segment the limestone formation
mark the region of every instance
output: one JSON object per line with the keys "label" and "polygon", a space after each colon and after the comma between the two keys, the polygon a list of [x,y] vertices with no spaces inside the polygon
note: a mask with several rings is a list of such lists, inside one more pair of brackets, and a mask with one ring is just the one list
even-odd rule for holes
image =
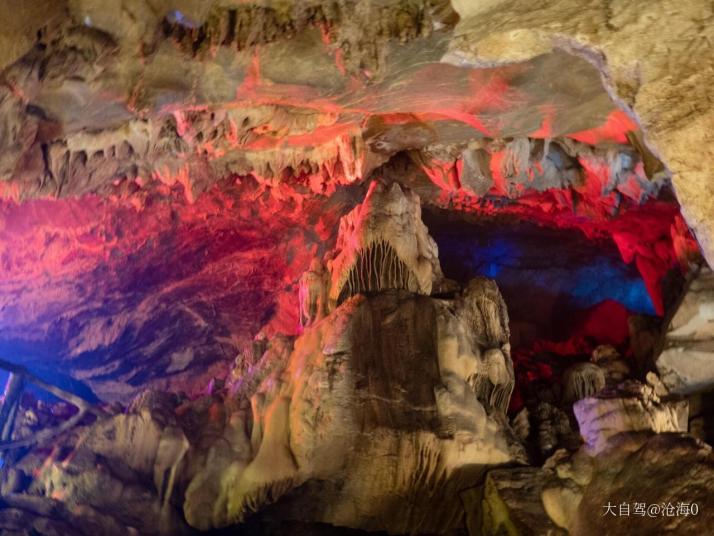
{"label": "limestone formation", "polygon": [[[461,0],[452,3],[461,18],[455,32],[457,37],[450,43],[449,60],[460,65],[494,65],[522,61],[558,48],[584,58],[600,70],[603,82],[611,96],[638,120],[644,132],[647,145],[674,174],[674,184],[688,222],[695,230],[709,262],[713,262],[711,184],[706,178],[712,175],[714,118],[708,91],[712,84],[714,9],[708,0],[694,0],[684,9],[675,1],[655,2],[611,2],[604,0],[589,3],[585,10],[580,2],[558,0],[549,2],[536,11],[528,0],[479,2]],[[676,40],[676,46],[662,47],[661,43]]]}
{"label": "limestone formation", "polygon": [[656,434],[642,432],[620,434],[611,438],[603,450],[594,455],[582,450],[571,455],[563,451],[557,453],[543,467],[552,475],[546,481],[541,496],[544,509],[553,522],[571,534],[596,535],[604,533],[625,536],[646,530],[659,534],[706,533],[712,520],[711,513],[702,507],[709,504],[708,494],[711,493],[712,461],[711,447],[695,439],[682,434]]}
{"label": "limestone formation", "polygon": [[329,302],[331,309],[355,294],[393,289],[402,289],[422,294],[429,295],[434,287],[443,277],[439,263],[437,246],[421,220],[421,208],[418,196],[410,191],[404,192],[397,182],[389,186],[373,181],[363,202],[341,219],[336,247],[327,263],[330,274]]}
{"label": "limestone formation", "polygon": [[602,451],[609,438],[619,433],[627,432],[652,431],[657,433],[668,432],[686,432],[688,428],[688,406],[686,401],[678,400],[660,400],[651,387],[633,382],[622,386],[614,393],[606,393],[600,396],[585,398],[575,403],[573,409],[579,425],[581,434],[588,448],[595,453]]}
{"label": "limestone formation", "polygon": [[[298,290],[303,330],[297,338],[258,335],[228,383],[214,377],[202,396],[192,400],[160,392],[147,392],[135,399],[123,414],[102,418],[63,437],[60,448],[49,455],[40,448],[23,458],[7,481],[20,504],[28,493],[91,509],[109,533],[135,528],[142,534],[184,530],[182,513],[188,525],[202,531],[242,525],[255,516],[295,523],[320,523],[362,530],[401,533],[442,533],[462,527],[467,517],[458,494],[480,484],[488,468],[527,461],[525,452],[505,416],[515,384],[507,308],[494,280],[474,279],[452,297],[429,297],[432,284],[442,278],[435,244],[421,220],[418,196],[395,183],[389,186],[374,182],[364,202],[342,219],[336,249],[328,255],[327,272],[317,260],[303,277]],[[339,286],[362,282],[327,309],[327,281]]]}
{"label": "limestone formation", "polygon": [[622,357],[616,349],[608,345],[601,345],[594,349],[591,358],[592,362],[596,364],[603,372],[606,384],[613,387],[619,384],[625,380],[631,377],[631,368],[628,364]]}
{"label": "limestone formation", "polygon": [[[513,372],[509,354],[506,317],[497,288],[487,281],[475,281],[458,300],[441,300],[397,290],[349,298],[327,316],[306,327],[284,366],[267,375],[256,389],[244,384],[227,400],[222,389],[191,402],[160,393],[146,393],[134,401],[126,413],[98,421],[70,434],[50,457],[40,448],[17,465],[29,482],[13,490],[15,504],[24,504],[26,493],[84,507],[110,535],[135,526],[140,534],[176,533],[181,524],[177,508],[183,496],[183,512],[189,525],[202,530],[231,526],[278,501],[280,517],[293,522],[319,522],[368,530],[388,530],[395,533],[445,531],[463,524],[465,513],[457,497],[461,490],[477,484],[489,467],[526,460],[523,450],[509,427],[504,413],[513,387]],[[68,516],[66,522],[85,532],[87,520]],[[249,405],[240,402],[245,392],[253,392]]]}
{"label": "limestone formation", "polygon": [[[48,451],[41,448],[33,451],[16,464],[16,483],[11,490],[6,489],[11,507],[18,510],[29,526],[48,527],[59,521],[62,526],[54,529],[60,534],[186,534],[190,532],[181,515],[172,502],[172,496],[177,490],[178,476],[189,444],[173,413],[175,397],[159,393],[145,393],[126,414],[119,414],[73,430]],[[49,528],[37,528],[41,534],[52,533]]]}
{"label": "limestone formation", "polygon": [[[301,287],[307,322],[286,364],[266,377],[251,396],[251,414],[238,416],[228,447],[215,444],[206,460],[212,467],[198,472],[188,485],[184,507],[188,522],[199,529],[219,528],[239,523],[278,500],[282,518],[393,532],[425,532],[448,529],[463,522],[464,512],[454,504],[458,490],[478,481],[486,467],[524,459],[524,454],[504,416],[514,385],[506,307],[495,283],[484,279],[472,281],[455,300],[425,297],[435,274],[440,274],[436,249],[420,217],[418,199],[395,184],[387,188],[375,182],[363,204],[342,219],[335,257],[328,264],[333,285],[349,285],[350,277],[365,284],[354,287],[322,318],[306,305],[319,302],[306,285]],[[400,288],[405,280],[391,277],[400,262],[415,285],[424,280],[426,287]],[[392,250],[391,254],[368,258],[364,252],[379,239],[379,252]],[[438,500],[438,516],[430,515],[426,506]],[[317,265],[303,282],[319,273]]]}
{"label": "limestone formation", "polygon": [[[662,280],[674,264],[684,263],[697,252],[670,189],[671,174],[650,131],[622,110],[596,56],[559,39],[549,40],[546,54],[514,38],[503,45],[504,62],[494,56],[480,62],[481,42],[520,21],[503,13],[528,11],[527,2],[503,7],[488,1],[476,18],[473,6],[444,0],[224,1],[133,1],[129,4],[93,1],[11,0],[0,7],[9,18],[0,55],[0,223],[2,344],[40,346],[104,397],[125,402],[145,387],[185,389],[227,370],[225,356],[235,356],[270,316],[276,330],[293,336],[299,329],[301,312],[288,303],[301,274],[333,247],[339,218],[354,207],[373,178],[409,186],[426,207],[438,207],[471,217],[501,213],[557,228],[581,228],[589,241],[612,236],[626,263],[634,264],[646,279],[659,315]],[[422,243],[418,270],[395,237],[367,244],[350,262],[359,262],[345,294],[386,285],[442,291],[429,246]],[[583,17],[573,1],[556,1],[534,19],[545,41],[561,13],[577,12],[557,36],[573,31],[595,48],[602,38]],[[623,37],[628,55],[638,27],[658,33],[619,4],[612,14],[623,26],[601,45],[610,52]],[[385,280],[363,281],[365,271],[382,258],[392,266]],[[671,7],[639,3],[644,20],[666,20]],[[656,65],[654,85],[660,84],[664,50],[646,57]],[[608,18],[601,1],[590,8],[599,22]],[[629,83],[638,69],[623,67],[616,72]],[[688,143],[668,134],[664,148]],[[331,281],[328,301],[339,302],[339,292]],[[308,285],[315,301],[320,293],[315,276]],[[672,15],[681,27],[689,20],[686,13]],[[643,223],[641,209],[658,211]],[[683,213],[697,221],[695,204]],[[665,83],[665,104],[675,101]],[[310,311],[302,311],[302,323],[309,322]],[[110,379],[105,371],[122,370]]]}
{"label": "limestone formation", "polygon": [[[512,374],[510,368],[497,373],[486,357],[487,349],[476,344],[471,333],[479,312],[453,311],[449,303],[390,290],[372,297],[356,296],[347,300],[325,318],[304,329],[283,372],[266,379],[252,399],[253,434],[241,440],[243,450],[235,454],[237,459],[222,471],[219,482],[199,474],[189,486],[184,507],[189,523],[199,528],[222,527],[244,520],[248,515],[280,500],[282,515],[289,519],[321,522],[369,530],[429,532],[437,527],[457,526],[464,513],[448,504],[456,490],[479,476],[486,466],[517,460],[522,456],[505,422],[502,408],[490,406],[497,384],[478,393],[473,379],[490,372],[496,383]],[[420,510],[439,496],[438,518]],[[460,320],[465,316],[473,321],[469,325]],[[210,510],[200,504],[213,504]]]}
{"label": "limestone formation", "polygon": [[547,458],[557,449],[566,446],[579,445],[579,439],[576,432],[573,431],[568,413],[553,404],[546,402],[540,402],[536,408],[534,414],[534,426],[536,433],[535,441],[538,452],[543,459]]}
{"label": "limestone formation", "polygon": [[[467,534],[708,534],[714,521],[712,456],[714,371],[714,276],[701,257],[714,264],[714,5],[711,0],[132,0],[2,0],[0,42],[0,367],[12,372],[0,404],[0,533],[12,536],[239,534],[264,535]],[[31,377],[74,404],[40,400],[24,383]]]}
{"label": "limestone formation", "polygon": [[656,359],[656,365],[663,382],[673,393],[688,394],[706,391],[714,387],[714,325],[714,307],[714,274],[705,266],[696,277],[692,280],[666,329],[662,351]]}
{"label": "limestone formation", "polygon": [[[549,518],[543,506],[541,496],[544,484],[548,481],[548,473],[541,468],[527,468],[503,469],[492,470],[487,475],[483,492],[481,525],[469,526],[470,534],[521,534],[537,536],[559,536],[567,534]],[[474,505],[475,510],[479,505]]]}
{"label": "limestone formation", "polygon": [[328,283],[327,274],[324,269],[321,261],[317,259],[313,259],[309,270],[302,275],[299,285],[300,322],[302,326],[306,326],[314,321],[322,318],[326,313],[328,304],[327,299]]}

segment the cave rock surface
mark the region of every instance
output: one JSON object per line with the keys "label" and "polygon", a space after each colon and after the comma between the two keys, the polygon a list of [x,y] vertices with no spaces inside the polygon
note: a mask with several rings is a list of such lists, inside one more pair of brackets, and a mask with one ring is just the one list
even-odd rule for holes
{"label": "cave rock surface", "polygon": [[202,529],[231,525],[279,500],[269,513],[294,520],[320,522],[367,530],[387,530],[394,533],[444,531],[462,524],[464,514],[457,492],[478,482],[486,467],[523,460],[524,453],[510,430],[504,413],[513,385],[505,310],[493,281],[476,281],[456,300],[440,300],[393,289],[368,298],[360,295],[350,298],[322,320],[307,328],[296,341],[284,370],[266,378],[252,398],[252,435],[241,440],[242,454],[235,459],[223,459],[224,467],[213,465],[204,469],[219,478],[207,478],[200,471],[188,487],[184,508],[189,523]]}
{"label": "cave rock surface", "polygon": [[664,337],[663,348],[656,360],[656,365],[663,382],[672,392],[686,395],[703,392],[714,388],[714,275],[709,267],[703,267],[690,283],[667,328]]}

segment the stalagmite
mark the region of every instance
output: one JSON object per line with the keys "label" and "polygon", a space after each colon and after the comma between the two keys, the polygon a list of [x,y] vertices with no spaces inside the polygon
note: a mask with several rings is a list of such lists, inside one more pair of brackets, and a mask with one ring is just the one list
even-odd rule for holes
{"label": "stalagmite", "polygon": [[331,275],[329,297],[330,307],[334,307],[348,297],[357,293],[389,289],[404,289],[414,292],[428,295],[443,278],[438,259],[438,249],[421,219],[421,208],[418,196],[410,191],[404,191],[396,182],[389,185],[376,181],[371,184],[363,203],[341,219],[337,245],[327,262]]}
{"label": "stalagmite", "polygon": [[306,326],[325,315],[327,306],[327,276],[319,259],[313,259],[309,270],[302,275],[299,284],[299,290],[300,324]]}
{"label": "stalagmite", "polygon": [[[369,530],[416,532],[435,530],[437,526],[457,526],[462,516],[451,501],[451,486],[468,485],[467,468],[521,459],[523,454],[504,418],[514,386],[514,375],[509,351],[507,313],[496,284],[486,279],[473,280],[458,299],[436,299],[422,295],[408,261],[414,250],[396,248],[391,230],[412,241],[433,244],[419,216],[417,198],[396,185],[387,189],[375,184],[363,205],[342,219],[337,250],[330,263],[332,282],[339,281],[343,294],[324,318],[313,317],[299,336],[284,368],[265,378],[251,398],[252,438],[241,436],[241,444],[250,443],[250,455],[230,467],[219,487],[199,473],[189,487],[184,507],[193,526],[220,528],[243,520],[277,501],[284,505],[281,516],[300,521],[308,510],[311,520]],[[310,319],[317,301],[307,285],[319,271],[315,261],[310,274],[302,279],[301,300],[305,316]],[[342,249],[353,237],[387,236],[346,251]],[[440,521],[420,510],[440,497]],[[205,502],[208,493],[211,503],[227,505],[225,509],[206,513],[197,506]],[[295,489],[303,489],[299,499],[287,499]],[[389,512],[380,510],[381,501],[390,502]],[[349,507],[358,503],[361,514]],[[342,256],[352,254],[349,264]]]}

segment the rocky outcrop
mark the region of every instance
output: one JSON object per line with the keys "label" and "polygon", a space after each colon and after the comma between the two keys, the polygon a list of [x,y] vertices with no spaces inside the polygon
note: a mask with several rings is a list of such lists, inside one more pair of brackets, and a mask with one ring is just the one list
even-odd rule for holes
{"label": "rocky outcrop", "polygon": [[[706,390],[714,387],[710,364],[710,270],[699,273],[671,321],[657,366],[664,384],[651,371],[644,386],[630,377],[648,372],[657,321],[629,322],[637,367],[626,356],[628,310],[664,316],[698,249],[681,214],[693,227],[709,261],[714,260],[712,57],[714,10],[709,0],[632,2],[409,0],[134,0],[130,2],[9,0],[0,6],[6,22],[0,44],[0,350],[27,364],[88,382],[103,398],[126,402],[148,384],[191,395],[146,391],[126,409],[76,414],[56,440],[9,453],[1,472],[0,529],[11,534],[175,534],[217,530],[290,533],[296,528],[438,534],[464,531],[555,534],[707,532],[713,515],[703,505],[711,494],[712,456],[709,447],[683,434],[688,425],[687,403],[676,396],[694,394],[693,434],[708,437]],[[487,226],[498,217],[522,232],[518,219],[559,232],[577,231],[586,269],[565,292],[556,291],[558,274],[576,269],[567,258],[556,271],[545,247],[515,277],[529,299],[512,294],[525,312],[518,356],[523,387],[512,402],[520,411],[511,428],[507,414],[516,383],[506,305],[494,280],[462,274],[459,284],[444,277],[436,243],[421,220],[422,204],[485,223],[480,232],[494,255],[475,261],[481,275],[496,276],[504,268],[519,272],[518,244],[489,235]],[[645,500],[666,512],[699,502],[697,513],[663,514],[648,525],[609,524],[611,500],[633,520]],[[622,267],[596,282],[590,249],[610,243]],[[14,435],[23,437],[58,419],[39,411],[21,413]],[[561,306],[578,295],[600,312],[578,320]],[[643,285],[611,291],[609,282],[638,274]],[[457,269],[479,254],[456,242]],[[550,457],[544,467],[512,467],[528,462]],[[538,340],[541,324],[553,329],[549,340]],[[12,419],[22,400],[8,396]]]}
{"label": "rocky outcrop", "polygon": [[[560,51],[513,65],[484,68],[449,64],[450,54],[466,53],[461,32],[453,29],[459,17],[447,1],[283,2],[277,5],[254,2],[139,1],[129,6],[105,6],[93,1],[51,2],[34,0],[13,11],[12,41],[0,59],[6,83],[0,93],[0,131],[8,134],[1,139],[0,196],[16,198],[63,197],[94,193],[113,196],[125,188],[154,188],[160,184],[180,184],[191,201],[227,174],[252,174],[270,187],[297,178],[317,194],[331,193],[336,186],[359,181],[399,151],[411,151],[440,188],[481,197],[491,190],[514,194],[522,189],[566,186],[576,182],[582,168],[604,159],[613,170],[608,186],[636,198],[659,189],[647,179],[663,178],[655,160],[637,140],[636,125],[617,110],[602,86],[597,70],[584,60]],[[613,123],[608,140],[591,140],[585,132]],[[598,148],[572,146],[576,139],[612,143]],[[432,79],[440,80],[439,98],[432,98]],[[48,17],[43,25],[34,20],[39,12]],[[564,69],[570,74],[567,83],[558,80]],[[551,80],[549,87],[540,87],[539,80]]]}
{"label": "rocky outcrop", "polygon": [[[714,10],[708,0],[697,0],[688,4],[684,10],[676,1],[614,3],[607,0],[592,1],[584,10],[581,3],[568,0],[550,1],[536,10],[528,0],[514,2],[471,2],[464,0],[452,4],[462,18],[455,30],[456,37],[450,44],[450,61],[460,65],[493,65],[523,61],[558,48],[586,59],[600,70],[603,82],[611,96],[637,120],[645,134],[646,143],[674,174],[673,181],[687,221],[694,229],[709,262],[714,262],[714,232],[711,184],[714,162],[713,144],[714,118],[709,90],[713,82]],[[671,39],[677,44],[666,48],[660,44]]]}
{"label": "rocky outcrop", "polygon": [[474,515],[474,520],[469,526],[469,534],[513,534],[539,536],[563,536],[568,533],[556,525],[547,515],[541,498],[543,487],[549,476],[548,472],[539,468],[527,467],[529,468],[499,469],[490,471],[486,477],[481,504],[472,504],[473,510],[480,512],[479,516]]}
{"label": "rocky outcrop", "polygon": [[104,534],[113,535],[136,534],[186,534],[190,532],[180,512],[171,502],[177,487],[179,470],[182,466],[189,444],[174,414],[177,399],[173,395],[147,392],[136,400],[126,413],[99,420],[93,424],[81,426],[58,439],[48,451],[43,445],[32,451],[11,467],[3,469],[6,481],[3,487],[3,514],[0,525],[4,529],[16,528],[7,522],[14,517],[16,523],[32,526],[42,534]]}
{"label": "rocky outcrop", "polygon": [[[216,384],[214,392],[193,401],[151,391],[135,400],[126,412],[79,428],[62,438],[50,454],[38,447],[15,466],[8,506],[21,509],[30,523],[41,523],[39,511],[53,503],[52,514],[82,535],[99,526],[105,533],[178,534],[182,529],[181,509],[189,525],[204,530],[241,524],[254,514],[296,523],[317,523],[397,533],[442,533],[466,522],[458,493],[479,483],[489,467],[525,461],[525,454],[509,427],[505,412],[513,386],[506,312],[493,282],[476,280],[455,300],[436,299],[399,290],[383,291],[371,297],[356,295],[305,329],[281,367],[277,354],[267,360],[279,366],[255,386],[243,381],[230,390]],[[57,514],[72,507],[74,515]]]}
{"label": "rocky outcrop", "polygon": [[[245,521],[254,511],[259,513],[278,501],[270,516],[301,522],[318,522],[367,530],[386,530],[393,533],[446,531],[462,524],[464,513],[458,502],[458,491],[478,482],[487,467],[523,460],[525,454],[509,427],[505,415],[514,385],[506,307],[494,282],[483,279],[474,280],[452,300],[428,297],[433,281],[441,275],[435,246],[420,218],[418,197],[394,184],[388,187],[374,182],[363,204],[342,219],[336,249],[328,255],[329,278],[321,276],[316,265],[307,274],[301,295],[307,300],[305,326],[284,366],[267,375],[251,393],[251,413],[230,416],[230,441],[211,446],[205,464],[188,483],[184,507],[188,522],[199,529],[220,528]],[[330,309],[323,317],[314,313],[320,301],[309,285],[311,281],[332,281]],[[363,282],[343,295],[341,289],[351,281]],[[406,279],[392,277],[400,272]]]}
{"label": "rocky outcrop", "polygon": [[[197,374],[202,385],[233,359],[270,316],[273,328],[291,336],[323,308],[319,279],[326,266],[315,266],[300,314],[291,299],[298,276],[333,246],[337,220],[357,204],[350,196],[376,176],[410,185],[426,204],[475,215],[505,213],[558,228],[578,228],[590,239],[613,237],[625,262],[635,264],[645,278],[658,314],[664,311],[659,295],[663,276],[695,249],[673,199],[654,203],[669,192],[669,173],[643,141],[643,133],[606,93],[597,67],[557,43],[546,53],[496,65],[472,62],[471,48],[500,27],[488,24],[489,12],[475,17],[487,26],[471,33],[471,8],[441,0],[232,2],[152,0],[112,5],[91,0],[57,1],[6,2],[0,9],[9,16],[0,57],[0,298],[1,346],[32,349],[42,362],[55,357],[108,398],[127,400],[146,386],[187,388]],[[400,281],[400,285],[428,293],[427,275],[409,266],[420,282]],[[392,251],[376,242],[360,258],[363,263]],[[645,221],[640,206],[669,207]],[[404,162],[410,166],[407,172],[393,173]],[[574,9],[569,2],[556,2],[563,10]]]}
{"label": "rocky outcrop", "polygon": [[595,364],[586,362],[576,364],[568,368],[565,372],[563,377],[564,391],[563,398],[566,403],[572,403],[582,399],[596,394],[605,387],[605,375],[603,369]]}
{"label": "rocky outcrop", "polygon": [[611,436],[624,432],[635,432],[649,430],[656,433],[671,432],[686,432],[688,428],[688,406],[685,400],[660,400],[651,387],[634,382],[626,382],[613,391],[605,392],[598,396],[585,398],[575,403],[573,409],[587,447],[597,454],[602,450]]}
{"label": "rocky outcrop", "polygon": [[683,297],[666,328],[662,350],[656,358],[656,366],[663,382],[673,393],[690,394],[711,390],[714,386],[714,275],[708,267],[702,267],[687,288]]}
{"label": "rocky outcrop", "polygon": [[[483,490],[472,490],[462,496],[474,515],[468,520],[471,534],[584,534],[631,534],[635,532],[674,534],[706,532],[712,515],[705,512],[710,504],[711,474],[714,469],[714,460],[710,446],[677,430],[653,430],[651,425],[642,426],[637,432],[638,415],[644,412],[627,403],[627,399],[619,398],[603,408],[621,417],[610,417],[609,424],[618,432],[612,435],[609,428],[603,427],[597,449],[588,443],[578,450],[558,450],[539,468],[496,469],[489,472]],[[581,429],[587,441],[593,429]],[[482,501],[482,509],[475,508],[476,501]],[[586,399],[577,404],[596,399]]]}
{"label": "rocky outcrop", "polygon": [[463,515],[456,493],[481,477],[485,467],[522,459],[523,454],[511,435],[503,411],[512,387],[512,372],[502,324],[498,333],[476,330],[480,323],[492,324],[488,312],[468,307],[471,292],[462,306],[398,291],[387,291],[370,298],[352,296],[328,316],[305,329],[297,340],[285,370],[266,379],[252,398],[252,435],[230,443],[235,452],[232,457],[213,458],[209,468],[198,474],[188,486],[184,507],[189,523],[201,529],[231,525],[279,500],[280,507],[271,514],[294,520],[320,522],[368,530],[387,530],[394,533],[443,531],[462,522]]}
{"label": "rocky outcrop", "polygon": [[571,455],[561,451],[552,457],[544,466],[551,476],[547,478],[541,495],[543,505],[550,518],[569,533],[588,536],[601,534],[626,535],[635,533],[670,534],[689,534],[706,533],[713,519],[709,506],[714,465],[711,447],[691,437],[676,433],[656,434],[642,432],[620,434],[611,438],[600,452],[594,455],[582,450]]}

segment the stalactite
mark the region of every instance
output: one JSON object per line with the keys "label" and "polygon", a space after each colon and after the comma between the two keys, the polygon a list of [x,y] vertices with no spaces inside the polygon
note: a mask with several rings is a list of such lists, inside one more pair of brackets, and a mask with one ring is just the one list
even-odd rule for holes
{"label": "stalactite", "polygon": [[347,276],[338,300],[338,304],[350,297],[357,294],[372,292],[378,292],[389,289],[397,289],[414,290],[416,279],[404,262],[400,259],[395,250],[388,242],[381,240],[373,242],[366,247],[360,250],[354,263]]}
{"label": "stalactite", "polygon": [[473,376],[469,382],[474,390],[478,401],[485,407],[489,407],[506,414],[515,383],[513,379],[501,384],[494,384],[489,378],[487,374],[480,373]]}
{"label": "stalactite", "polygon": [[515,384],[514,380],[507,383],[494,386],[490,399],[490,405],[494,408],[504,413],[507,411]]}
{"label": "stalactite", "polygon": [[480,370],[468,380],[473,389],[479,402],[485,407],[489,407],[504,413],[507,411],[511,396],[513,392],[515,384],[515,380],[509,372],[503,353],[497,349],[492,349],[487,351],[484,357],[484,368]]}
{"label": "stalactite", "polygon": [[566,370],[563,377],[564,389],[564,393],[563,397],[565,402],[570,403],[586,398],[595,394],[605,386],[605,377],[603,369],[592,363],[579,363]]}

